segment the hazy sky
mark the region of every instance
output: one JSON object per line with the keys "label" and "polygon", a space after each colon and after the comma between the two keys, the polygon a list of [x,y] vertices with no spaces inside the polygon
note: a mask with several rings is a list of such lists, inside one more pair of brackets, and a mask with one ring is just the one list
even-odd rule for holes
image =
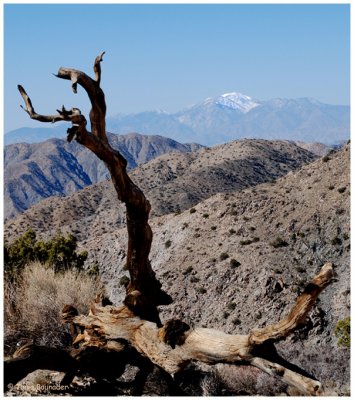
{"label": "hazy sky", "polygon": [[22,102],[16,87],[19,82],[23,85],[32,99],[37,112],[51,114],[64,103],[67,108],[78,105],[85,113],[89,105],[82,90],[75,96],[71,91],[70,82],[53,77],[60,66],[73,67],[91,74],[94,59],[102,50],[107,51],[102,64],[103,73],[101,85],[106,93],[107,114],[128,113],[157,109],[173,112],[210,97],[234,90],[262,100],[278,97],[313,97],[323,102],[333,104],[349,104],[349,44],[350,10],[347,4],[332,5],[328,4],[311,5],[307,4],[247,5],[238,4],[220,5],[203,4],[195,5],[134,5],[112,4],[99,5],[47,4],[29,5],[13,4],[4,6],[4,78],[5,132],[23,126],[39,126],[18,107]]}

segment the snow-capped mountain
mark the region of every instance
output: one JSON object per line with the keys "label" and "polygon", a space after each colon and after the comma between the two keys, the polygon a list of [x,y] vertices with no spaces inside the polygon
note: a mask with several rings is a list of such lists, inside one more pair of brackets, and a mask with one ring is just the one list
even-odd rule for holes
{"label": "snow-capped mountain", "polygon": [[[107,130],[119,134],[138,132],[142,134],[166,136],[182,143],[195,142],[208,146],[243,138],[280,139],[307,142],[319,142],[329,145],[337,144],[350,139],[350,106],[345,106],[324,104],[313,98],[301,98],[293,99],[279,98],[261,101],[235,91],[223,94],[212,98],[208,98],[199,103],[175,113],[169,113],[160,110],[154,111],[148,111],[127,115],[119,114],[114,117],[107,118]],[[5,144],[18,143],[17,137],[31,137],[30,132],[23,135],[23,131],[5,134]]]}
{"label": "snow-capped mountain", "polygon": [[232,109],[241,111],[243,113],[247,113],[252,109],[260,105],[260,103],[248,96],[237,92],[227,93],[223,94],[215,99],[211,99],[215,103]]}

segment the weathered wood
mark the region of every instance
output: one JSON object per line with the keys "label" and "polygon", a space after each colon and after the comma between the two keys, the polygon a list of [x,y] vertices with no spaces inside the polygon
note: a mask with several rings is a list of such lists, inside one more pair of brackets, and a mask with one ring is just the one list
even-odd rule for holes
{"label": "weathered wood", "polygon": [[[160,328],[151,322],[141,320],[125,307],[106,307],[94,306],[88,316],[74,316],[71,321],[85,331],[86,335],[81,336],[79,341],[83,347],[93,345],[100,338],[100,346],[105,347],[105,341],[109,343],[115,340],[122,339],[126,340],[143,355],[147,357],[166,371],[173,375],[183,369],[188,362],[197,361],[212,364],[221,362],[226,363],[245,363],[253,365],[291,385],[295,386],[303,393],[309,395],[318,395],[322,393],[321,383],[317,381],[276,363],[254,355],[254,348],[268,340],[275,341],[282,339],[301,326],[312,306],[323,289],[329,285],[333,276],[333,269],[331,263],[326,263],[319,273],[306,287],[303,293],[298,298],[295,305],[287,317],[278,323],[259,330],[253,330],[247,335],[230,335],[214,329],[202,328],[191,328],[182,322],[170,321]],[[169,343],[172,327],[177,326],[177,337],[174,338],[172,347]]]}
{"label": "weathered wood", "polygon": [[46,116],[35,112],[31,100],[22,86],[17,86],[26,106],[25,110],[32,119],[44,122],[70,121],[73,125],[68,131],[68,141],[74,139],[79,143],[83,145],[99,157],[105,164],[109,171],[119,199],[126,204],[128,239],[127,264],[130,275],[130,282],[127,288],[127,295],[124,303],[138,315],[145,319],[161,324],[157,309],[157,305],[168,304],[172,302],[171,297],[161,289],[161,284],[157,279],[149,261],[149,255],[153,236],[148,220],[151,207],[143,192],[133,183],[126,171],[127,162],[121,154],[110,146],[106,137],[105,123],[106,107],[104,93],[100,86],[101,76],[101,69],[100,64],[103,60],[104,52],[96,58],[94,65],[95,79],[91,78],[83,72],[70,68],[61,67],[56,76],[72,82],[72,88],[75,94],[79,84],[86,92],[91,102],[90,120],[92,132],[86,131],[87,122],[85,117],[81,114],[80,110],[75,108],[69,111],[64,108],[55,115]]}
{"label": "weathered wood", "polygon": [[250,342],[255,345],[263,343],[268,340],[279,340],[286,337],[297,328],[304,323],[308,314],[320,293],[330,284],[333,278],[333,265],[330,263],[326,263],[322,268],[319,274],[315,276],[309,284],[305,288],[302,294],[297,299],[296,303],[287,317],[276,324],[265,328],[252,330],[250,337]]}

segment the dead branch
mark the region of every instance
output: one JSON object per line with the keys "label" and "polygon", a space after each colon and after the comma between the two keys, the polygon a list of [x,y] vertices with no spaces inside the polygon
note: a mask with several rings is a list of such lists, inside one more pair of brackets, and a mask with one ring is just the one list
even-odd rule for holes
{"label": "dead branch", "polygon": [[99,84],[101,73],[100,64],[103,58],[104,52],[95,59],[94,68],[96,80],[91,78],[83,72],[70,68],[61,67],[58,72],[57,77],[71,81],[75,94],[79,85],[86,91],[90,99],[92,107],[90,113],[90,117],[92,132],[86,130],[87,121],[77,108],[69,112],[63,107],[62,111],[53,116],[42,115],[35,112],[31,101],[23,87],[19,85],[18,88],[26,106],[25,110],[32,119],[44,122],[70,121],[73,125],[68,131],[68,140],[74,139],[96,154],[106,165],[111,175],[119,200],[126,204],[128,239],[127,264],[130,275],[130,283],[127,288],[127,295],[124,303],[138,315],[145,319],[160,323],[157,309],[157,305],[168,304],[173,300],[161,288],[161,284],[156,278],[149,260],[149,254],[153,235],[148,222],[151,206],[143,193],[131,180],[126,171],[127,162],[121,154],[109,145],[105,130],[105,119],[106,107],[104,94]]}

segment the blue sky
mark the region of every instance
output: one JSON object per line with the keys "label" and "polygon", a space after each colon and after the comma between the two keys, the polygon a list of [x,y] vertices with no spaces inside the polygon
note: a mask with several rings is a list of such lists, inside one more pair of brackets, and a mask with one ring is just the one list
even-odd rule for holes
{"label": "blue sky", "polygon": [[81,90],[78,95],[72,94],[69,82],[53,77],[60,66],[74,67],[91,74],[94,57],[102,51],[107,51],[102,64],[103,74],[101,85],[106,93],[107,114],[128,113],[157,109],[173,112],[209,97],[232,91],[237,91],[262,100],[278,97],[313,97],[323,102],[333,104],[350,104],[349,74],[349,48],[350,10],[348,4],[305,4],[245,5],[239,4],[217,5],[207,4],[187,5],[153,4],[139,5],[109,4],[102,5],[86,4],[39,4],[35,5],[13,4],[4,6],[4,80],[5,132],[23,126],[40,126],[19,108],[21,101],[16,86],[19,82],[26,88],[38,112],[50,114],[63,104],[68,108],[77,106],[87,113],[88,101]]}

